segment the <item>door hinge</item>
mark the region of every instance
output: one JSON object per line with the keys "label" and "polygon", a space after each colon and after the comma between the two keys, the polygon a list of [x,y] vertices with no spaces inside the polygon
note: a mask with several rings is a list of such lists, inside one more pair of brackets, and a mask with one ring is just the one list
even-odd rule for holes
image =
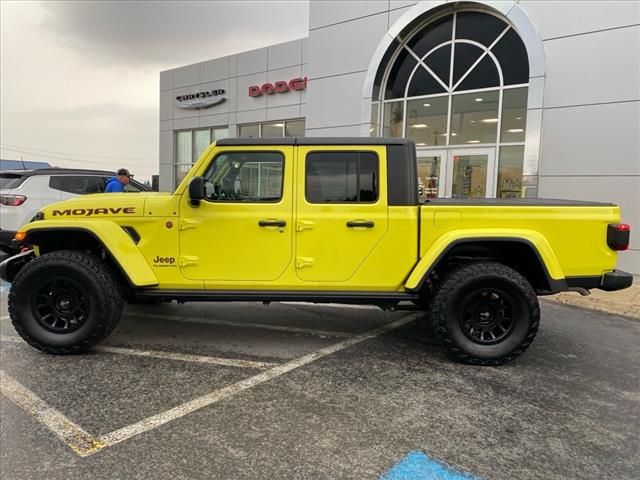
{"label": "door hinge", "polygon": [[198,226],[200,222],[196,220],[193,220],[183,219],[180,221],[179,230],[195,229]]}
{"label": "door hinge", "polygon": [[181,256],[180,259],[180,267],[194,266],[198,264],[199,258],[195,256]]}
{"label": "door hinge", "polygon": [[297,223],[296,227],[296,231],[299,232],[306,230],[309,230],[314,228],[315,222],[311,221],[303,220],[299,220]]}
{"label": "door hinge", "polygon": [[312,257],[297,257],[296,260],[296,269],[300,269],[308,267],[312,267],[314,262],[314,258]]}

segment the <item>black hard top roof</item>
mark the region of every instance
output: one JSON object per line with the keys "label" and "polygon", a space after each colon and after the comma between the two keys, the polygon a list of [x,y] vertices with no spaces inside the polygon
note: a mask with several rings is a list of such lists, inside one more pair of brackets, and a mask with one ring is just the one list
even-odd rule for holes
{"label": "black hard top roof", "polygon": [[19,169],[5,170],[1,170],[0,174],[8,174],[25,176],[46,175],[115,175],[115,172],[111,171],[84,169],[51,168],[43,168],[41,169],[27,169],[23,170]]}
{"label": "black hard top roof", "polygon": [[274,145],[406,145],[413,144],[413,141],[403,138],[377,137],[288,137],[284,138],[227,138],[216,141],[216,145],[223,146],[233,146]]}

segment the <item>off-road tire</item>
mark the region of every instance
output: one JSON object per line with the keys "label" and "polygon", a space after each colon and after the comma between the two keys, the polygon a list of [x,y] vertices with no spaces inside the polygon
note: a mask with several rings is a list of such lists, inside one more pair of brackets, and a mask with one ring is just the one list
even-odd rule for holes
{"label": "off-road tire", "polygon": [[[463,265],[454,268],[446,274],[434,295],[430,309],[430,314],[436,335],[454,360],[467,364],[491,366],[501,365],[514,359],[523,353],[531,344],[537,333],[540,317],[540,309],[536,294],[529,282],[520,273],[509,267],[498,263],[484,262]],[[469,318],[469,299],[475,299],[474,295],[479,296],[486,295],[487,291],[509,298],[513,321],[503,339],[493,344],[479,344],[485,340],[472,339],[473,333]],[[486,311],[479,311],[477,320],[485,320]],[[475,310],[486,308],[480,304]],[[491,310],[501,310],[490,306]],[[503,325],[496,331],[501,332]]]}
{"label": "off-road tire", "polygon": [[[62,250],[43,255],[33,260],[20,270],[12,283],[8,299],[9,312],[12,323],[17,332],[28,344],[37,349],[50,354],[69,354],[85,352],[104,339],[116,328],[121,316],[123,305],[122,294],[111,271],[106,264],[92,254],[83,252]],[[41,320],[34,303],[34,296],[47,287],[47,281],[55,282],[57,278],[62,282],[70,282],[84,299],[87,313],[83,322],[73,331],[58,332],[47,329]]]}

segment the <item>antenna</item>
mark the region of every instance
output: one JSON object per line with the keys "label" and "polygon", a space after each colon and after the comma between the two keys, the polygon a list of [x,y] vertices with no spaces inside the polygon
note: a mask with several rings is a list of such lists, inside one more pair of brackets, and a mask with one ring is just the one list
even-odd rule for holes
{"label": "antenna", "polygon": [[20,157],[22,164],[23,171],[24,170],[26,170],[25,164],[23,158],[22,154]]}

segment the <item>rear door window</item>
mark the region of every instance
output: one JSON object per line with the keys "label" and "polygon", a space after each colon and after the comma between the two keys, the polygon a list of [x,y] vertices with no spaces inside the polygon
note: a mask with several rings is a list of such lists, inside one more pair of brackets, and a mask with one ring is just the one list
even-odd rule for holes
{"label": "rear door window", "polygon": [[378,200],[378,158],[374,152],[360,152],[356,151],[340,152],[311,152],[306,156],[305,177],[306,198],[309,203],[372,203]]}
{"label": "rear door window", "polygon": [[73,194],[81,195],[104,192],[105,186],[105,177],[88,175],[64,175],[62,176],[51,176],[49,184],[50,188],[61,191]]}

